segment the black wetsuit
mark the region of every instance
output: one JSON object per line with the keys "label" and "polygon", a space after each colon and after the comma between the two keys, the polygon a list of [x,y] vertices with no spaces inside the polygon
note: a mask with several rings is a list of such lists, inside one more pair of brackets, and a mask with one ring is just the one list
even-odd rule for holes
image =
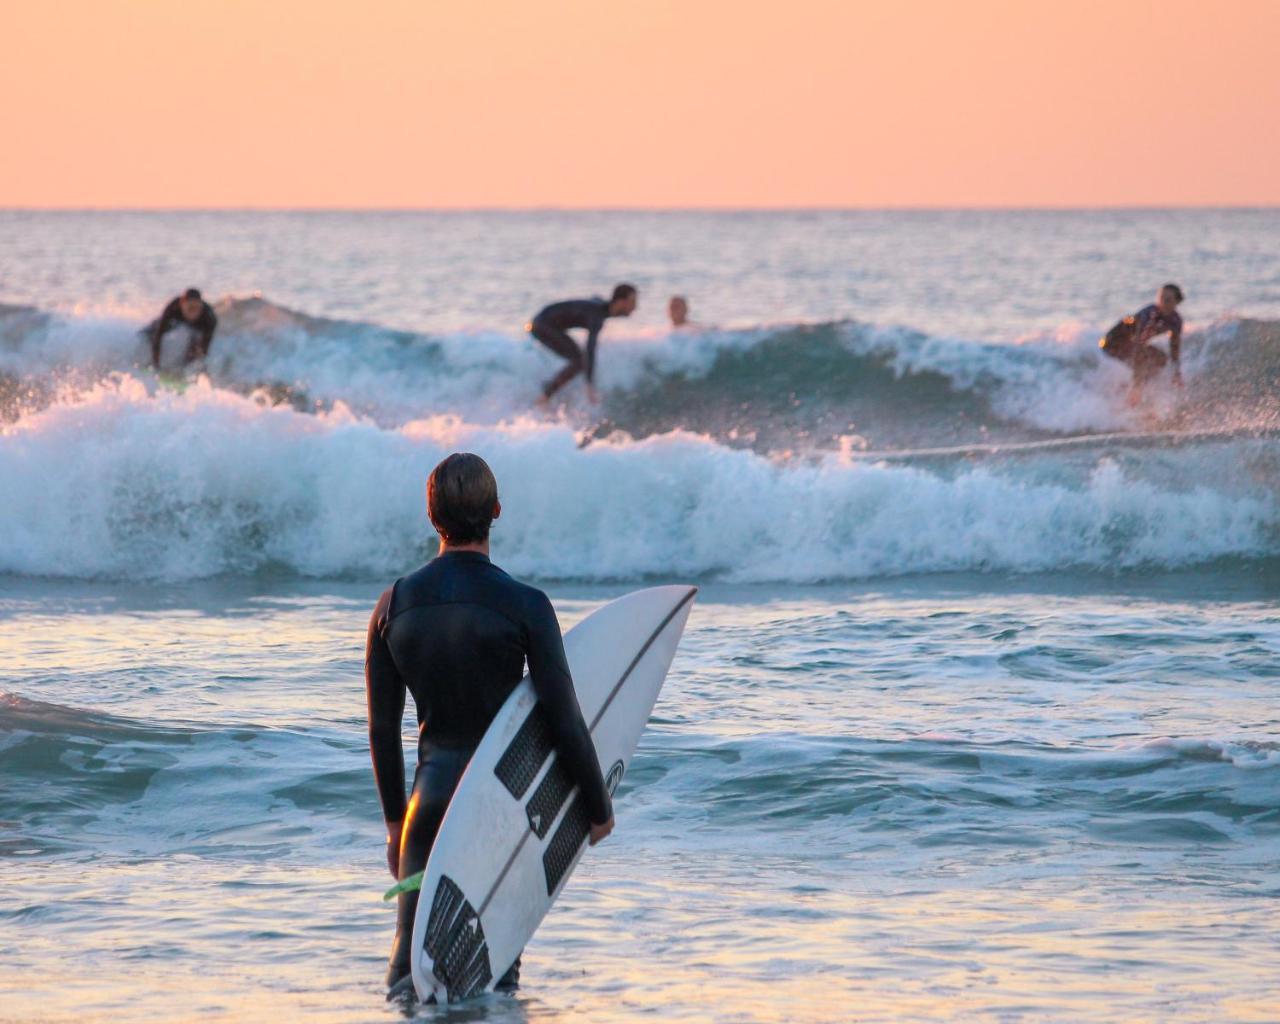
{"label": "black wetsuit", "polygon": [[[1175,367],[1180,366],[1180,348],[1182,320],[1177,311],[1166,315],[1154,303],[1116,323],[1098,343],[1106,354],[1132,365],[1135,383],[1142,384],[1154,377],[1166,364],[1171,356]],[[1169,357],[1149,343],[1153,338],[1169,332]]]}
{"label": "black wetsuit", "polygon": [[[498,710],[522,677],[526,661],[537,697],[545,712],[560,760],[581,790],[591,822],[603,825],[612,815],[611,802],[589,732],[578,705],[554,609],[544,592],[516,581],[478,552],[446,552],[397,582],[381,596],[368,626],[366,677],[371,755],[385,821],[404,820],[399,870],[401,879],[422,870],[453,792],[471,756]],[[410,944],[419,893],[400,895],[396,930],[387,982],[393,986],[410,972]],[[406,804],[401,728],[407,690],[416,704],[419,738],[412,799]]]}
{"label": "black wetsuit", "polygon": [[174,298],[165,308],[160,317],[146,328],[145,332],[150,341],[153,367],[159,367],[162,342],[164,335],[175,326],[185,325],[199,332],[189,343],[183,358],[184,365],[198,359],[207,357],[218,320],[209,303],[204,303],[201,314],[195,321],[188,321],[183,317],[179,298]]}
{"label": "black wetsuit", "polygon": [[[594,382],[595,357],[599,333],[609,315],[609,303],[605,299],[597,297],[590,299],[568,300],[549,305],[540,311],[529,325],[529,330],[533,337],[567,361],[566,366],[545,384],[543,390],[545,396],[549,397],[574,378],[578,373],[583,372],[588,383]],[[567,332],[574,327],[587,330],[585,353]]]}

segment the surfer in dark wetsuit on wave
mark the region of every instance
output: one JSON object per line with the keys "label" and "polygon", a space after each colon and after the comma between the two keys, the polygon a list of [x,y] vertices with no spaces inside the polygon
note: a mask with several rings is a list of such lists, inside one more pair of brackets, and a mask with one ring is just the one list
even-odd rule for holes
{"label": "surfer in dark wetsuit on wave", "polygon": [[[1173,383],[1182,387],[1180,356],[1182,320],[1176,309],[1184,299],[1179,285],[1169,283],[1161,287],[1155,302],[1116,323],[1098,343],[1105,354],[1131,365],[1133,375],[1129,403],[1134,405],[1140,400],[1142,388],[1156,376],[1171,359],[1173,366]],[[1151,344],[1152,340],[1166,332],[1170,335],[1168,356]]]}
{"label": "surfer in dark wetsuit on wave", "polygon": [[[546,405],[554,394],[581,372],[585,375],[588,397],[593,404],[599,400],[594,384],[594,376],[598,338],[607,318],[629,316],[636,308],[638,291],[631,284],[619,284],[614,289],[609,301],[599,298],[561,301],[543,308],[526,327],[534,338],[566,361],[565,367],[545,384],[538,404]],[[567,332],[575,328],[585,329],[587,333],[585,352]]]}
{"label": "surfer in dark wetsuit on wave", "polygon": [[[383,592],[369,623],[365,667],[371,758],[387,831],[387,862],[393,876],[402,879],[423,870],[449,801],[474,751],[507,697],[522,679],[526,662],[535,692],[553,732],[557,753],[587,802],[591,846],[608,836],[614,824],[610,797],[576,696],[555,611],[544,592],[515,581],[489,561],[489,526],[501,513],[495,477],[479,455],[454,453],[433,469],[427,484],[428,514],[441,539],[439,555]],[[396,929],[387,978],[389,998],[412,992],[410,950],[419,892],[400,893]],[[407,691],[414,699],[418,726],[418,755],[411,796],[406,802],[401,729]],[[513,991],[518,984],[520,959],[497,984],[499,991]]]}
{"label": "surfer in dark wetsuit on wave", "polygon": [[182,366],[207,358],[218,320],[211,306],[203,300],[201,293],[195,288],[191,288],[168,303],[159,318],[146,327],[142,332],[149,341],[153,369],[160,370],[163,337],[176,326],[183,325],[196,332],[188,344],[182,359]]}

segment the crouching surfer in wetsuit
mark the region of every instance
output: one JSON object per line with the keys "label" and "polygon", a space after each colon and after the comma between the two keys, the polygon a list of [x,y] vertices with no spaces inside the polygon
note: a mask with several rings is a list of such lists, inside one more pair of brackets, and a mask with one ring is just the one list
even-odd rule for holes
{"label": "crouching surfer in wetsuit", "polygon": [[[626,283],[615,286],[610,301],[599,298],[561,301],[544,307],[526,327],[534,338],[566,361],[565,367],[545,384],[538,404],[546,405],[554,394],[581,372],[585,375],[588,397],[593,404],[599,401],[594,384],[595,359],[599,334],[607,318],[629,316],[637,306],[637,289]],[[574,328],[586,329],[587,333],[585,352],[567,332]]]}
{"label": "crouching surfer in wetsuit", "polygon": [[201,293],[195,288],[188,288],[185,292],[168,303],[159,317],[141,332],[149,340],[153,370],[160,370],[163,337],[176,326],[184,325],[194,332],[188,343],[182,359],[182,367],[207,357],[217,324],[217,318],[211,306],[203,300]]}
{"label": "crouching surfer in wetsuit", "polygon": [[[610,834],[614,823],[610,797],[576,697],[555,612],[545,593],[516,581],[489,561],[489,526],[501,513],[496,481],[488,465],[478,455],[454,453],[434,468],[427,482],[428,514],[440,538],[439,556],[386,589],[373,612],[368,631],[365,666],[371,758],[387,831],[387,862],[397,880],[423,870],[447,806],[474,751],[507,697],[522,679],[526,662],[536,695],[553,730],[556,750],[587,802],[592,846]],[[399,894],[396,931],[387,978],[390,998],[412,994],[411,943],[419,892]],[[418,758],[411,795],[406,803],[401,730],[406,691],[414,698],[418,725]],[[519,982],[519,958],[498,984],[498,991],[513,991]]]}
{"label": "crouching surfer in wetsuit", "polygon": [[[1116,323],[1099,342],[1100,348],[1108,355],[1131,365],[1133,375],[1129,401],[1132,406],[1140,400],[1142,388],[1158,374],[1171,359],[1173,364],[1173,382],[1181,387],[1180,352],[1182,320],[1176,308],[1183,300],[1183,293],[1177,284],[1169,283],[1162,286],[1155,302]],[[1150,344],[1153,339],[1165,333],[1170,335],[1168,356]]]}

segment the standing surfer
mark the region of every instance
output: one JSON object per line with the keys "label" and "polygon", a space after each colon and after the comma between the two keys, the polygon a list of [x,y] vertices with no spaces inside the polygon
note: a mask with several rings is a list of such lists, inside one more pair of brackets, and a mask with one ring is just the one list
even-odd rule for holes
{"label": "standing surfer", "polygon": [[[544,307],[526,328],[534,338],[566,361],[565,367],[544,384],[539,404],[547,404],[552,396],[580,372],[585,376],[588,398],[593,404],[599,400],[594,384],[595,359],[599,334],[607,318],[629,316],[636,308],[638,294],[635,287],[626,283],[616,285],[609,301],[599,297],[558,302]],[[585,329],[587,333],[585,352],[568,333],[573,328]]]}
{"label": "standing surfer", "polygon": [[[1182,320],[1176,309],[1184,299],[1179,285],[1168,283],[1161,287],[1154,303],[1116,323],[1099,342],[1100,348],[1108,355],[1129,364],[1133,373],[1129,402],[1134,405],[1139,401],[1143,387],[1160,372],[1171,359],[1173,364],[1173,382],[1181,387],[1180,351]],[[1165,332],[1169,335],[1169,357],[1150,343]]]}
{"label": "standing surfer", "polygon": [[[428,514],[441,539],[438,557],[391,585],[382,595],[369,622],[365,667],[371,756],[387,832],[387,863],[397,880],[423,870],[450,799],[474,751],[511,691],[521,682],[526,665],[561,761],[586,800],[592,846],[607,836],[614,824],[610,797],[576,696],[555,611],[544,592],[516,581],[489,561],[489,529],[501,512],[496,481],[488,465],[476,454],[454,453],[434,468],[427,482]],[[410,949],[419,892],[399,894],[396,931],[387,978],[391,996],[412,991]],[[411,796],[406,800],[401,731],[406,692],[414,698],[418,727],[418,755]],[[519,958],[496,987],[511,992],[518,985]]]}
{"label": "standing surfer", "polygon": [[159,371],[163,338],[174,327],[182,325],[194,333],[188,342],[182,361],[182,367],[207,357],[217,324],[217,318],[211,306],[204,301],[199,290],[192,287],[168,303],[159,318],[151,323],[143,332],[149,340],[153,368]]}

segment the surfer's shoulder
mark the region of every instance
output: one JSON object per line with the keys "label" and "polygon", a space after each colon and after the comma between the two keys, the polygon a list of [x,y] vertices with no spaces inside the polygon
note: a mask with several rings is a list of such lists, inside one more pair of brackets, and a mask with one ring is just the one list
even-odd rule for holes
{"label": "surfer's shoulder", "polygon": [[500,572],[515,594],[524,602],[538,603],[549,600],[545,592],[534,586],[514,578],[496,566],[493,567]]}
{"label": "surfer's shoulder", "polygon": [[391,616],[391,606],[393,601],[396,584],[394,583],[383,591],[378,600],[371,615],[369,629],[371,635],[375,633],[381,635]]}
{"label": "surfer's shoulder", "polygon": [[401,612],[422,603],[420,599],[423,588],[435,573],[436,559],[432,559],[413,571],[396,579],[384,592],[375,610],[375,616],[381,610],[384,614],[384,625]]}
{"label": "surfer's shoulder", "polygon": [[544,620],[549,611],[554,615],[550,599],[546,593],[539,588],[515,579],[499,569],[510,589],[511,594],[522,613],[522,618],[535,621]]}

